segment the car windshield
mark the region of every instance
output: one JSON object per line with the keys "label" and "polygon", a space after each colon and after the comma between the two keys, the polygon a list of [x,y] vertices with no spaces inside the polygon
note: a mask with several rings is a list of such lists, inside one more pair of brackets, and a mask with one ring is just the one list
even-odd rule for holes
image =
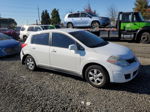
{"label": "car windshield", "polygon": [[4,40],[13,39],[11,37],[4,34],[0,33],[0,40]]}
{"label": "car windshield", "polygon": [[49,25],[44,25],[46,26],[41,26],[43,30],[54,29],[56,27]]}
{"label": "car windshield", "polygon": [[89,32],[85,31],[77,31],[75,32],[71,32],[70,34],[80,41],[85,45],[88,47],[92,48],[96,47],[100,47],[105,45],[109,43],[108,42],[103,40],[102,38],[95,35]]}
{"label": "car windshield", "polygon": [[94,17],[99,17],[97,15],[92,13],[87,13],[91,16]]}

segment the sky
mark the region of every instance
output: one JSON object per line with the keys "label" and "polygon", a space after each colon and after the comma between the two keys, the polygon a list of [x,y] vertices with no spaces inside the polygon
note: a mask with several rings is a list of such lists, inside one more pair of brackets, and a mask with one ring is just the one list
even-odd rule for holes
{"label": "sky", "polygon": [[72,12],[83,11],[86,6],[90,3],[92,9],[96,11],[99,16],[108,16],[108,8],[112,7],[111,6],[115,7],[118,11],[133,11],[134,5],[135,0],[0,0],[0,17],[10,18],[14,18],[16,21],[18,25],[31,24],[35,24],[38,19],[38,6],[40,14],[43,10],[47,9],[50,14],[52,10],[53,9],[55,8],[59,10],[59,12],[62,22],[63,20],[63,19],[68,12]]}

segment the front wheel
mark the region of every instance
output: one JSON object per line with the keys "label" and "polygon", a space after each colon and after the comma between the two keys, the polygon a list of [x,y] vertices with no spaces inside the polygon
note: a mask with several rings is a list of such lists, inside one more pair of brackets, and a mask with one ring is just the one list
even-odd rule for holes
{"label": "front wheel", "polygon": [[143,32],[141,35],[140,39],[140,43],[142,43],[146,44],[150,43],[150,33],[148,32]]}
{"label": "front wheel", "polygon": [[36,64],[33,57],[29,55],[28,55],[25,60],[25,64],[28,70],[29,69],[30,71],[34,71],[36,68]]}
{"label": "front wheel", "polygon": [[100,88],[105,87],[109,82],[109,77],[107,72],[100,66],[96,65],[91,65],[93,66],[90,66],[86,69],[85,74],[85,79],[88,81],[86,82],[90,82],[88,83],[95,87]]}

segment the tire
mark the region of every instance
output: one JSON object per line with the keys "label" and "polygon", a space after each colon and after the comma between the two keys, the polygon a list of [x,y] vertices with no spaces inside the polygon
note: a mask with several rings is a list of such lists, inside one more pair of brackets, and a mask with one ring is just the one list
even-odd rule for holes
{"label": "tire", "polygon": [[150,33],[148,32],[143,32],[142,34],[141,32],[140,39],[140,43],[142,43],[146,44],[150,43]]}
{"label": "tire", "polygon": [[25,42],[27,38],[27,36],[23,36],[23,41]]}
{"label": "tire", "polygon": [[91,28],[94,28],[92,29],[96,28],[100,28],[100,23],[97,21],[93,21],[91,24]]}
{"label": "tire", "polygon": [[34,58],[32,56],[28,55],[25,60],[25,64],[28,70],[29,69],[30,71],[34,71],[36,68],[36,64]]}
{"label": "tire", "polygon": [[67,28],[73,28],[73,24],[72,23],[68,23],[67,26]]}
{"label": "tire", "polygon": [[100,66],[96,65],[91,65],[93,66],[89,66],[85,71],[85,78],[88,83],[94,87],[99,88],[103,88],[104,87],[110,82],[109,79],[108,73]]}

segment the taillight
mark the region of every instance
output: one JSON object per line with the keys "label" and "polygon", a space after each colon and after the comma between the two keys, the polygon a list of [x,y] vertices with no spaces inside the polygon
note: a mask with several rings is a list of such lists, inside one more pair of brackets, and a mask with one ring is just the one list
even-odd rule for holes
{"label": "taillight", "polygon": [[22,46],[21,47],[23,48],[28,45],[25,43],[20,45]]}

